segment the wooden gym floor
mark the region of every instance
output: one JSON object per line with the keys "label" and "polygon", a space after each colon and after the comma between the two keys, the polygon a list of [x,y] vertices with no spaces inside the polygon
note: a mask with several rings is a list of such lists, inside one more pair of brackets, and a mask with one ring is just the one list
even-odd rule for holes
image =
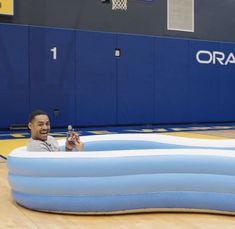
{"label": "wooden gym floor", "polygon": [[[3,149],[9,150],[9,140],[14,147],[24,144],[28,139],[22,139],[20,143],[18,138],[14,139],[5,137],[1,139],[1,136],[6,136],[7,134],[0,133],[0,152],[2,156],[0,159],[0,229],[10,228],[25,229],[76,229],[88,229],[92,228],[99,229],[116,229],[134,229],[136,228],[141,229],[146,228],[173,229],[231,229],[235,228],[235,216],[211,214],[187,213],[157,213],[135,214],[104,216],[89,216],[69,215],[46,213],[29,210],[18,205],[14,201],[11,197],[10,189],[7,178],[7,166],[6,161],[3,157],[7,157],[7,154],[3,155]],[[169,131],[164,131],[162,127],[158,131],[167,134],[189,137],[217,139],[230,138],[235,139],[235,126],[231,126],[207,127],[202,126],[198,127],[176,128],[175,132],[165,128]],[[156,131],[156,128],[149,128],[139,128],[139,132],[152,132]],[[106,132],[98,130],[96,134],[102,133]],[[138,132],[138,130],[134,128],[133,132]],[[15,136],[21,137],[19,133]]]}

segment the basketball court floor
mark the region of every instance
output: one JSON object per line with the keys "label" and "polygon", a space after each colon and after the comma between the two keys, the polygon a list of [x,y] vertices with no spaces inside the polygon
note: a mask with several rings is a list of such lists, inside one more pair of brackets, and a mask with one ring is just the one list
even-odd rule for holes
{"label": "basketball court floor", "polygon": [[[28,131],[20,131],[10,132],[2,131],[0,134],[0,184],[0,229],[11,228],[23,229],[27,228],[32,229],[50,229],[69,228],[84,229],[95,228],[100,229],[111,228],[130,229],[141,228],[185,229],[222,229],[230,229],[235,228],[235,217],[227,215],[192,213],[147,213],[104,216],[87,216],[46,213],[29,210],[16,204],[12,198],[7,176],[7,156],[11,150],[19,146],[25,145],[29,136]],[[235,124],[222,124],[218,125],[164,126],[151,126],[107,128],[78,129],[81,135],[101,134],[124,133],[158,133],[170,135],[194,138],[215,139],[235,139]],[[52,135],[59,139],[65,137],[66,130],[52,130]]]}

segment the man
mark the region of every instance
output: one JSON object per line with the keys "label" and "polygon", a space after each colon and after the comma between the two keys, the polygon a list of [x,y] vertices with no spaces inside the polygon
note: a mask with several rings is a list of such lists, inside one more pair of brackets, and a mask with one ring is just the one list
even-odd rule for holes
{"label": "man", "polygon": [[[31,138],[28,143],[27,148],[28,151],[60,151],[59,145],[55,138],[51,136],[48,136],[50,129],[50,123],[49,118],[46,112],[39,110],[35,110],[37,111],[34,111],[29,115],[28,126],[31,132]],[[83,144],[80,140],[79,136],[76,132],[72,132],[69,141],[67,137],[66,141],[65,150],[67,151],[71,151],[75,148],[77,151],[81,151],[83,148]]]}

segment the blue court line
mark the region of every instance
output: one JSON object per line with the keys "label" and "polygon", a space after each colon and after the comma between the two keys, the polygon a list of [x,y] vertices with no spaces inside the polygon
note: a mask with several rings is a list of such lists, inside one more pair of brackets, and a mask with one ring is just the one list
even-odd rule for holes
{"label": "blue court line", "polygon": [[8,159],[0,154],[0,157],[4,159],[5,160],[6,160]]}

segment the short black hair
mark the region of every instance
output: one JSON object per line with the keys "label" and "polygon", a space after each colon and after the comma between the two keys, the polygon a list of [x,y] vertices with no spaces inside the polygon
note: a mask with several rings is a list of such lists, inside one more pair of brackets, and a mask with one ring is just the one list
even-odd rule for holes
{"label": "short black hair", "polygon": [[31,123],[36,116],[41,115],[47,115],[48,117],[48,115],[45,111],[41,110],[34,110],[36,111],[32,111],[29,116],[28,119],[28,123]]}

